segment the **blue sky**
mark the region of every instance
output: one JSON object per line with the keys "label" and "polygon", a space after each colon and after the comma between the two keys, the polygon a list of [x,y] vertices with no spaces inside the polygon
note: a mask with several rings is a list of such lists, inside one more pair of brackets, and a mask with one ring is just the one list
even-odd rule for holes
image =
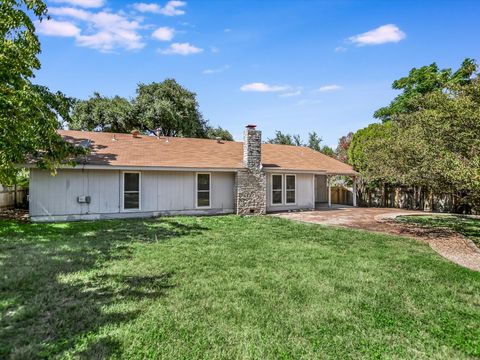
{"label": "blue sky", "polygon": [[275,130],[299,134],[306,139],[308,132],[314,130],[323,138],[326,145],[335,146],[339,137],[373,122],[373,112],[390,101],[396,94],[391,88],[392,81],[407,74],[411,68],[436,62],[442,67],[458,67],[465,56],[480,60],[478,40],[480,33],[480,1],[281,1],[210,1],[206,0],[174,1],[50,0],[49,5],[51,20],[36,25],[42,44],[41,69],[37,74],[36,82],[78,98],[87,98],[95,91],[108,96],[120,95],[129,98],[134,96],[137,82],[147,83],[173,77],[185,87],[197,93],[201,111],[211,123],[228,129],[240,140],[245,124],[254,123],[263,131],[264,138],[272,137]]}

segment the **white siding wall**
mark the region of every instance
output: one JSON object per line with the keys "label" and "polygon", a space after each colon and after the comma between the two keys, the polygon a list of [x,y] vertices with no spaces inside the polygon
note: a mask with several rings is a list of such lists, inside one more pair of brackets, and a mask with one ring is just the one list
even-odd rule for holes
{"label": "white siding wall", "polygon": [[[314,209],[314,174],[296,174],[296,204],[292,205],[288,204],[285,204],[285,176],[283,179],[283,204],[279,205],[272,205],[271,200],[272,194],[272,190],[271,173],[267,173],[267,211],[280,211],[302,209]],[[291,172],[286,174],[292,174]]]}
{"label": "white siding wall", "polygon": [[[123,180],[122,172],[114,170],[59,170],[57,176],[51,176],[49,172],[33,168],[31,172],[30,185],[30,216],[35,217],[96,214],[108,214],[121,213],[121,203]],[[184,211],[195,210],[195,172],[189,172],[141,171],[141,207],[140,212]],[[222,173],[211,173],[211,211],[233,211],[234,203],[234,173]],[[77,197],[83,195],[91,197],[91,204],[81,204],[77,202]]]}

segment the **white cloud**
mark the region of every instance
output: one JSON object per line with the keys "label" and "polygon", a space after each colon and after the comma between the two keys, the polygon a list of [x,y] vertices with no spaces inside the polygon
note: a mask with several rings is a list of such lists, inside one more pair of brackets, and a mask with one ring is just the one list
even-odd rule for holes
{"label": "white cloud", "polygon": [[231,29],[229,28],[225,28],[224,31],[226,33],[231,32]]}
{"label": "white cloud", "polygon": [[181,15],[185,14],[185,10],[179,8],[187,6],[185,1],[172,0],[168,1],[164,7],[162,7],[158,4],[154,3],[137,3],[133,4],[133,8],[138,11],[144,13],[151,13],[162,14],[168,16],[174,16]]}
{"label": "white cloud", "polygon": [[358,46],[371,45],[377,45],[392,42],[398,42],[406,38],[406,34],[399,29],[396,25],[392,24],[387,24],[367,32],[353,36],[349,38],[350,41]]}
{"label": "white cloud", "polygon": [[49,20],[44,20],[41,22],[36,22],[35,24],[36,28],[40,34],[51,36],[70,37],[74,37],[80,34],[80,29],[72,23],[65,21],[58,21],[51,19]]}
{"label": "white cloud", "polygon": [[102,7],[104,4],[104,0],[50,0],[50,2],[55,3],[66,3],[71,5],[76,6],[87,8],[95,8]]}
{"label": "white cloud", "polygon": [[223,72],[227,70],[232,66],[229,65],[225,65],[223,66],[218,68],[212,69],[207,69],[202,72],[204,74],[208,74],[206,75],[212,74],[219,73]]}
{"label": "white cloud", "polygon": [[87,20],[91,17],[92,13],[91,12],[80,9],[69,7],[60,7],[56,8],[54,7],[48,10],[50,15],[55,15],[75,18],[81,20]]}
{"label": "white cloud", "polygon": [[182,1],[174,0],[168,2],[165,6],[160,12],[160,13],[164,15],[171,16],[181,15],[185,14],[185,11],[177,8],[186,6],[186,2]]}
{"label": "white cloud", "polygon": [[281,97],[293,97],[301,95],[301,90],[298,90],[294,91],[285,93],[278,95]]}
{"label": "white cloud", "polygon": [[144,3],[135,3],[134,5],[133,3],[133,8],[138,11],[144,13],[159,13],[159,12],[161,9],[160,5],[153,3],[148,3],[150,4]]}
{"label": "white cloud", "polygon": [[342,87],[338,85],[334,84],[330,85],[325,85],[320,87],[317,91],[320,92],[330,92],[340,90]]}
{"label": "white cloud", "polygon": [[136,50],[143,48],[145,45],[142,41],[142,37],[139,32],[141,26],[139,22],[133,20],[129,20],[125,15],[118,13],[113,13],[108,11],[92,12],[74,8],[64,7],[59,8],[51,8],[48,13],[62,17],[73,18],[84,23],[84,30],[80,30],[74,35],[78,45],[96,49],[102,52],[110,52],[117,49]]}
{"label": "white cloud", "polygon": [[152,37],[160,41],[170,41],[173,39],[175,30],[171,28],[167,27],[161,27],[157,29],[152,33]]}
{"label": "white cloud", "polygon": [[347,48],[340,46],[337,47],[333,50],[338,53],[347,51]]}
{"label": "white cloud", "polygon": [[254,82],[256,83],[251,83],[242,85],[239,89],[243,92],[278,92],[285,91],[289,89],[289,86],[281,85],[271,85],[264,83],[258,82]]}
{"label": "white cloud", "polygon": [[173,43],[166,49],[159,49],[158,52],[165,55],[181,55],[185,56],[199,53],[203,51],[203,49],[201,48],[196,47],[188,43]]}

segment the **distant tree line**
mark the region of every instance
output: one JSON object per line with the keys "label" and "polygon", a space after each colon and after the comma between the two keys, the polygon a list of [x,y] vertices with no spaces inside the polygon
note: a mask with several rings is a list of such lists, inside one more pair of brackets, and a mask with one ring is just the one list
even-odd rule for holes
{"label": "distant tree line", "polygon": [[362,174],[363,192],[382,188],[403,187],[413,188],[414,192],[429,196],[433,200],[435,195],[447,193],[454,195],[455,211],[467,213],[480,211],[480,87],[477,63],[472,59],[465,59],[457,71],[450,69],[439,69],[435,63],[430,65],[412,69],[408,75],[393,82],[393,88],[402,92],[388,105],[376,111],[374,116],[381,121],[356,132],[348,149],[348,162]]}
{"label": "distant tree line", "polygon": [[353,133],[349,133],[348,135],[341,137],[335,150],[327,145],[322,145],[323,140],[314,130],[308,134],[308,139],[305,143],[299,134],[293,134],[283,133],[277,130],[275,133],[275,137],[269,139],[265,142],[272,144],[277,144],[308,147],[314,150],[344,162],[347,162],[347,154],[348,146],[353,136]]}

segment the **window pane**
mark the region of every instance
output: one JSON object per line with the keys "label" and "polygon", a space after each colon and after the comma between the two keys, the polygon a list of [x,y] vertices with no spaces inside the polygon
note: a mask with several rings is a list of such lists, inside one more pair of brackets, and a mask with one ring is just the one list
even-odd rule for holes
{"label": "window pane", "polygon": [[287,191],[286,194],[286,202],[289,203],[295,203],[295,192],[294,190],[292,191]]}
{"label": "window pane", "polygon": [[289,190],[294,190],[295,188],[295,176],[289,175],[287,175],[286,178],[286,189]]}
{"label": "window pane", "polygon": [[127,209],[139,209],[139,193],[125,193],[124,196],[124,208]]}
{"label": "window pane", "polygon": [[127,191],[139,191],[139,174],[137,173],[125,173],[124,176],[124,190]]}
{"label": "window pane", "polygon": [[197,181],[197,190],[209,190],[210,188],[210,175],[208,174],[198,174]]}
{"label": "window pane", "polygon": [[206,207],[210,206],[209,195],[210,193],[207,191],[203,192],[198,192],[197,195],[197,206],[200,207]]}
{"label": "window pane", "polygon": [[272,203],[275,204],[281,204],[282,202],[282,191],[280,190],[274,190],[272,193]]}
{"label": "window pane", "polygon": [[282,188],[282,175],[273,175],[272,178],[272,189],[281,190]]}

